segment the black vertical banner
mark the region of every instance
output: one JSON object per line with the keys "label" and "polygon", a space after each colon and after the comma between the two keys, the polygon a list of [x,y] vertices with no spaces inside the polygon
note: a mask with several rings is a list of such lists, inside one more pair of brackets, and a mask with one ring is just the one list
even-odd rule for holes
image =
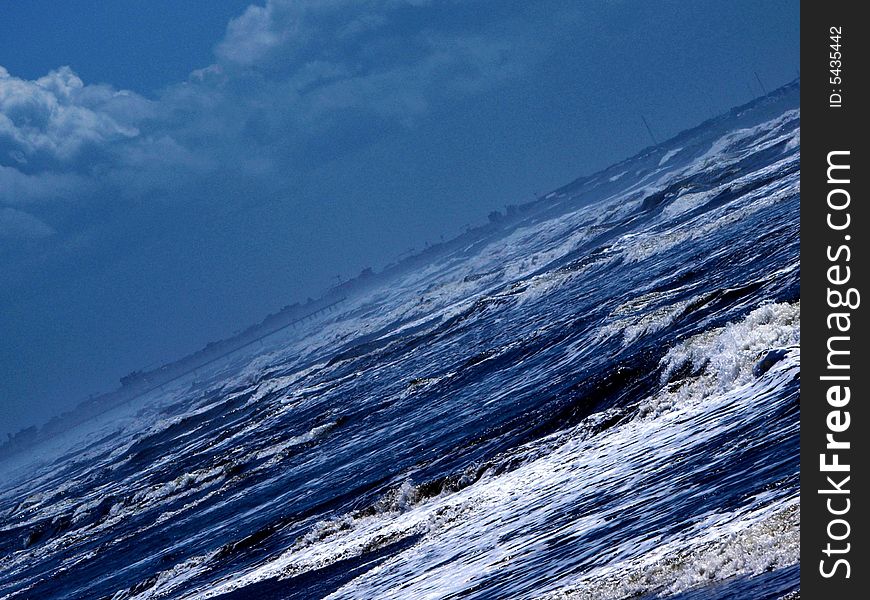
{"label": "black vertical banner", "polygon": [[870,532],[867,525],[870,478],[867,463],[870,452],[870,423],[868,386],[870,366],[864,347],[870,342],[867,325],[870,291],[865,283],[868,266],[867,240],[870,235],[870,218],[867,211],[868,141],[862,113],[870,109],[864,81],[868,72],[867,40],[870,30],[857,2],[804,2],[801,8],[801,337],[801,597],[806,599],[829,598],[844,600],[868,597],[870,586]]}

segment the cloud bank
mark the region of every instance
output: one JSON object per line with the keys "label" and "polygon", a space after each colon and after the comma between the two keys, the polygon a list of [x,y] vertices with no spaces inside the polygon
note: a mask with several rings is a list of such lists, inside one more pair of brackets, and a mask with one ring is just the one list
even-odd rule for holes
{"label": "cloud bank", "polygon": [[269,0],[263,5],[252,5],[228,24],[224,38],[214,46],[215,63],[192,72],[186,81],[167,86],[151,98],[102,84],[86,84],[66,65],[35,80],[21,80],[0,67],[0,208],[15,209],[0,226],[0,238],[21,238],[21,218],[42,223],[43,234],[53,228],[40,220],[51,216],[55,203],[111,201],[157,197],[182,201],[215,177],[259,182],[265,190],[287,185],[311,167],[360,147],[395,129],[409,128],[435,104],[479,93],[525,72],[537,59],[547,44],[517,15],[467,29],[455,20],[438,17],[445,4],[414,0]]}

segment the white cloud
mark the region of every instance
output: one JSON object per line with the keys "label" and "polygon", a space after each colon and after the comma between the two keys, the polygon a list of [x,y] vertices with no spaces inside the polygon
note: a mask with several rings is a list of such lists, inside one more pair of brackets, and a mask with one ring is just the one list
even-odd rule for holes
{"label": "white cloud", "polygon": [[[271,51],[276,48],[292,34],[287,28],[278,27],[278,21],[276,17],[277,7],[280,3],[268,2],[266,6],[250,5],[242,15],[230,21],[225,38],[217,46],[216,53],[219,58],[228,63],[241,65],[246,67],[254,65],[261,60]],[[297,41],[302,34],[297,20]]]}
{"label": "white cloud", "polygon": [[280,70],[310,54],[311,46],[329,47],[331,42],[347,42],[361,34],[386,24],[390,11],[403,6],[421,6],[429,4],[428,0],[267,0],[265,5],[251,5],[238,17],[229,22],[225,36],[216,47],[215,52],[220,62],[226,66],[266,69],[273,68]]}
{"label": "white cloud", "polygon": [[[143,116],[142,111],[148,102],[129,92],[118,92],[106,86],[85,86],[81,79],[68,67],[62,67],[32,82],[12,76],[0,66],[0,150],[18,165],[43,164],[68,164],[76,160],[83,149],[89,146],[98,147],[120,140],[136,137],[140,132],[134,124]],[[0,164],[9,161],[0,156]]]}
{"label": "white cloud", "polygon": [[412,18],[400,25],[398,8],[425,8],[430,2],[422,0],[268,0],[263,6],[253,5],[229,23],[225,37],[215,46],[216,63],[192,73],[188,83],[168,89],[164,99],[173,107],[208,107],[196,113],[176,108],[185,118],[176,134],[183,144],[206,136],[228,140],[265,160],[287,155],[288,144],[298,151],[312,141],[323,147],[333,128],[339,129],[352,120],[355,128],[383,131],[386,122],[406,127],[446,100],[477,94],[527,71],[558,36],[551,30],[540,36],[540,24],[528,23],[522,18],[509,19],[470,33],[457,24],[442,32],[424,18]]}

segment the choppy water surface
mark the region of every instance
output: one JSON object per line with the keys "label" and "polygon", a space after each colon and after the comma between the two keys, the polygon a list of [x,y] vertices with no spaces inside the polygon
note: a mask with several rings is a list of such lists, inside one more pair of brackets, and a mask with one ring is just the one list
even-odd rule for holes
{"label": "choppy water surface", "polygon": [[94,425],[0,471],[0,598],[359,598],[576,598],[781,598],[798,588],[799,268],[799,91],[796,84],[546,197],[515,220],[482,232],[378,287],[348,299],[337,311],[310,323],[257,356],[240,358],[150,395],[117,419]]}

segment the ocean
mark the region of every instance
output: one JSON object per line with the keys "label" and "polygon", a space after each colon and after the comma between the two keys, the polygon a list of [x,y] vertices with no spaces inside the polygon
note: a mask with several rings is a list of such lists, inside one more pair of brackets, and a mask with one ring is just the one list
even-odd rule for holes
{"label": "ocean", "polygon": [[800,113],[797,81],[589,177],[584,177],[401,266],[322,315],[176,382],[0,466],[0,598],[9,599],[527,599],[774,599],[799,597],[799,430],[800,318],[799,207]]}

